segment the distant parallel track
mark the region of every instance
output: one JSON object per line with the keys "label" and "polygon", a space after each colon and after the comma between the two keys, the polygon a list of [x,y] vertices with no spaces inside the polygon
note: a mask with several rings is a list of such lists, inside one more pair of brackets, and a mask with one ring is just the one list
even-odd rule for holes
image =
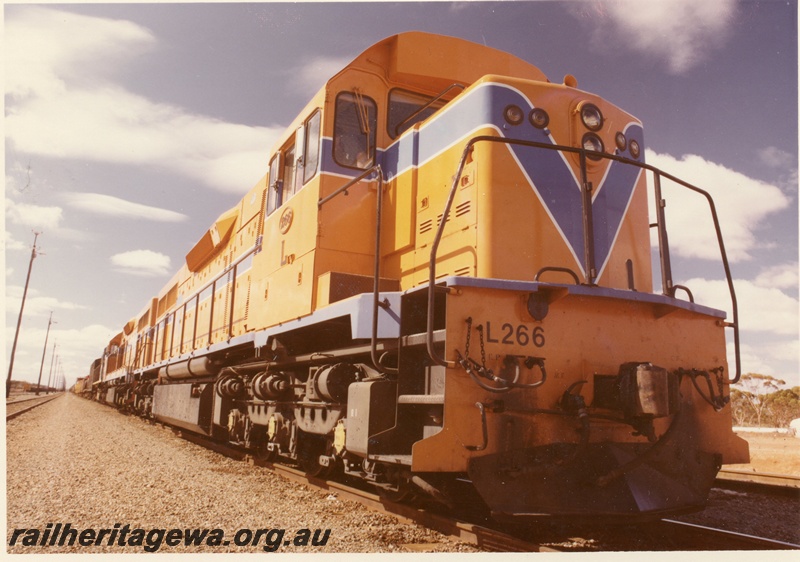
{"label": "distant parallel track", "polygon": [[718,472],[716,483],[719,487],[757,492],[761,493],[786,495],[800,499],[800,477],[792,475],[785,475],[755,472],[737,469],[723,469]]}
{"label": "distant parallel track", "polygon": [[[63,396],[63,393],[59,393],[48,396],[7,403],[6,406],[7,411],[6,420],[7,422],[35,408],[51,401],[56,398]],[[24,407],[17,406],[21,402],[30,402],[34,400],[38,400],[35,404]],[[9,408],[15,409],[13,410],[15,411],[8,413]]]}

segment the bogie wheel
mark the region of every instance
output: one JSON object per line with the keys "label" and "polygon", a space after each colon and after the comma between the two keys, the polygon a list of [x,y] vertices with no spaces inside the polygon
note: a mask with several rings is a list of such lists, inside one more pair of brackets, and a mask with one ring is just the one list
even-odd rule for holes
{"label": "bogie wheel", "polygon": [[271,450],[266,447],[266,445],[261,445],[255,449],[253,454],[254,458],[258,461],[269,462],[273,462],[278,458],[278,454],[276,449]]}
{"label": "bogie wheel", "polygon": [[300,438],[298,444],[298,453],[297,458],[301,466],[308,476],[318,478],[324,478],[331,474],[334,465],[323,466],[319,461],[320,456],[326,454],[326,442],[323,437],[314,435],[303,434]]}
{"label": "bogie wheel", "polygon": [[419,498],[419,491],[411,483],[401,483],[397,490],[388,489],[382,487],[378,488],[378,494],[381,498],[394,503],[414,504]]}

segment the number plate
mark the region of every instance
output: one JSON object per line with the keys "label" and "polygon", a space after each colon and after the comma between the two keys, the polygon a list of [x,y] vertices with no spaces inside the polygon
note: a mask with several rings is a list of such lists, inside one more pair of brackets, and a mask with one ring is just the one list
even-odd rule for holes
{"label": "number plate", "polygon": [[545,332],[543,326],[538,326],[532,327],[525,324],[499,323],[493,323],[487,320],[486,325],[486,339],[487,343],[497,343],[507,345],[514,345],[522,347],[533,346],[531,347],[542,348],[545,344]]}

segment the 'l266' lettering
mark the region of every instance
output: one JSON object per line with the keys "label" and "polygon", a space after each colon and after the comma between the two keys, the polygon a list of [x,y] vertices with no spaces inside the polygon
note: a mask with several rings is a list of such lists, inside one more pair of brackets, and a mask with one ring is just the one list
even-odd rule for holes
{"label": "'l266' lettering", "polygon": [[498,330],[494,327],[494,334],[491,322],[486,322],[486,335],[488,343],[499,343],[507,345],[516,345],[524,347],[530,345],[540,348],[545,345],[545,335],[543,327],[539,326],[531,328],[524,324],[520,324],[514,325],[510,323],[503,323]]}

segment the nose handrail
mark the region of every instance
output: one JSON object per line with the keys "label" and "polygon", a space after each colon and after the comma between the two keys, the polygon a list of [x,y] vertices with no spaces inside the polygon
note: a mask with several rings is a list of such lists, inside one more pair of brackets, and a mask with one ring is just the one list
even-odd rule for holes
{"label": "nose handrail", "polygon": [[473,137],[466,143],[443,210],[442,219],[438,226],[430,249],[427,312],[426,344],[429,357],[436,364],[454,368],[458,362],[446,360],[435,347],[434,341],[436,278],[436,262],[438,250],[457,189],[468,157],[477,143],[486,142],[545,149],[576,154],[580,157],[582,192],[583,237],[585,244],[584,263],[587,285],[594,285],[595,278],[594,261],[594,238],[592,230],[592,215],[591,188],[587,180],[586,165],[587,154],[594,159],[601,158],[616,161],[649,171],[654,174],[654,186],[656,201],[656,222],[653,226],[658,229],[659,251],[663,295],[675,299],[675,290],[682,287],[673,284],[665,215],[664,211],[665,203],[661,191],[661,177],[666,178],[678,185],[704,196],[709,206],[730,294],[732,310],[732,322],[724,322],[724,327],[733,329],[735,364],[735,377],[728,382],[735,384],[741,378],[741,360],[739,334],[738,305],[731,272],[714,201],[708,192],[648,164],[620,156],[574,147],[486,135]]}

